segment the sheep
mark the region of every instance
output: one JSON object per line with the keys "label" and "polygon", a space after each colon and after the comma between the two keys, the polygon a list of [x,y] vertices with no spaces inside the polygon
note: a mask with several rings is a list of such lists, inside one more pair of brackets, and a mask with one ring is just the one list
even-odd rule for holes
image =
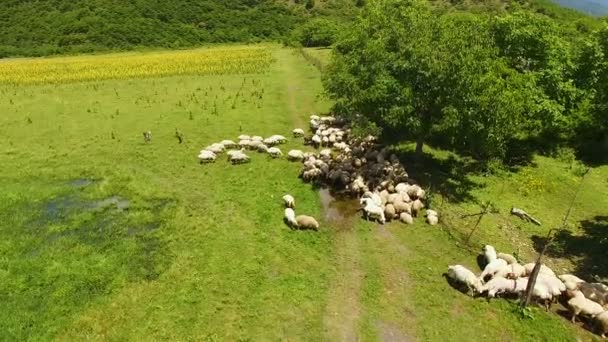
{"label": "sheep", "polygon": [[144,139],[145,143],[147,143],[151,142],[152,135],[151,131],[145,131],[147,132],[143,132]]}
{"label": "sheep", "polygon": [[261,153],[267,153],[269,148],[268,147],[268,146],[262,143],[263,144],[258,144],[257,147],[257,151]]}
{"label": "sheep", "polygon": [[321,145],[322,141],[321,137],[315,134],[312,138],[311,140],[314,147],[315,146],[317,148]]}
{"label": "sheep", "polygon": [[235,148],[237,145],[234,141],[230,140],[224,140],[219,143],[221,144],[226,148]]}
{"label": "sheep", "polygon": [[229,157],[232,164],[237,164],[246,163],[250,161],[250,159],[245,153],[242,152],[236,153]]}
{"label": "sheep", "polygon": [[412,215],[416,217],[418,213],[419,212],[424,208],[424,204],[418,199],[416,199],[412,204]]}
{"label": "sheep", "polygon": [[403,192],[407,192],[409,189],[409,185],[405,183],[398,183],[395,187],[395,192],[399,193]]}
{"label": "sheep", "polygon": [[581,291],[574,291],[574,295],[568,302],[568,307],[572,315],[571,323],[575,323],[577,316],[581,314],[588,315],[592,317],[592,318],[604,312],[603,307],[599,304],[586,298]]}
{"label": "sheep", "polygon": [[329,149],[324,149],[319,152],[319,153],[320,156],[325,157],[329,157],[327,158],[331,157],[331,150]]}
{"label": "sheep", "polygon": [[[494,275],[494,277],[502,277],[512,279],[516,279],[524,276],[525,274],[525,268],[521,265],[517,263],[512,263],[514,264],[509,264],[503,267],[497,271]],[[503,260],[505,259],[500,259]]]}
{"label": "sheep", "polygon": [[251,140],[251,137],[248,135],[239,135],[238,138],[240,140]]}
{"label": "sheep", "polygon": [[406,203],[402,201],[398,200],[392,203],[397,213],[406,213],[410,215],[411,217],[412,212],[411,205],[410,203]]}
{"label": "sheep", "polygon": [[277,143],[282,144],[286,142],[287,140],[284,136],[280,135],[274,135],[269,138],[273,139]]}
{"label": "sheep", "polygon": [[305,133],[303,129],[299,128],[297,128],[293,130],[292,133],[295,139],[296,138],[304,136]]}
{"label": "sheep", "polygon": [[557,278],[557,277],[543,273],[539,273],[537,279],[537,284],[544,284],[547,288],[549,292],[555,298],[561,295],[566,289],[566,288],[562,281]]}
{"label": "sheep", "polygon": [[516,264],[517,262],[516,258],[509,254],[503,253],[498,253],[496,257],[504,260],[509,264]]}
{"label": "sheep", "polygon": [[259,145],[264,145],[263,142],[262,142],[258,140],[251,140],[248,146],[249,149],[253,150],[257,150]]}
{"label": "sheep", "polygon": [[298,223],[296,219],[295,213],[293,209],[288,207],[289,208],[285,208],[284,213],[284,219],[287,224],[291,227],[298,227]]}
{"label": "sheep", "polygon": [[225,148],[224,145],[215,143],[213,144],[208,146],[203,149],[206,150],[207,150],[212,152],[216,154],[222,153],[223,152]]}
{"label": "sheep", "polygon": [[516,294],[523,293],[526,289],[528,282],[528,278],[523,278],[515,280],[509,279],[502,277],[497,276],[485,284],[481,288],[481,293],[488,291],[488,298],[494,298],[498,294],[505,293],[509,293]]}
{"label": "sheep", "polygon": [[407,192],[403,191],[399,193],[401,197],[401,200],[406,203],[411,203],[412,201]]}
{"label": "sheep", "polygon": [[268,153],[271,157],[276,158],[282,156],[282,153],[280,149],[276,147],[271,147],[268,149]]}
{"label": "sheep", "polygon": [[482,285],[479,279],[475,275],[475,274],[462,265],[449,265],[448,268],[447,276],[457,282],[466,285],[468,290],[467,293],[471,290],[474,296],[475,292],[480,293]]}
{"label": "sheep", "polygon": [[261,142],[263,141],[263,137],[259,136],[252,136],[250,140],[255,141]]}
{"label": "sheep", "polygon": [[386,221],[383,208],[378,205],[370,198],[361,198],[361,204],[364,204],[363,210],[365,214],[366,219],[369,220],[369,218],[376,219],[380,221],[383,225]]}
{"label": "sheep", "polygon": [[546,284],[537,281],[532,291],[532,296],[544,304],[546,310],[548,311],[550,306],[553,299],[553,295],[550,290],[547,286]]}
{"label": "sheep", "polygon": [[604,311],[595,317],[596,321],[599,326],[599,332],[602,338],[606,338],[606,334],[608,334],[608,311]]}
{"label": "sheep", "polygon": [[310,216],[306,215],[298,215],[295,219],[298,227],[302,229],[310,229],[315,230],[315,231],[319,229],[319,224],[316,220],[316,219]]}
{"label": "sheep", "polygon": [[487,263],[491,263],[493,261],[497,259],[497,255],[496,251],[494,247],[490,245],[485,245],[483,248],[484,255]]}
{"label": "sheep", "polygon": [[[555,273],[548,267],[544,265],[541,265],[541,267],[539,273],[542,273],[547,274],[553,276],[555,276]],[[531,274],[533,269],[534,269],[535,263],[529,263],[525,265],[524,265],[526,272],[527,275]]]}
{"label": "sheep", "polygon": [[430,225],[437,225],[438,223],[438,217],[433,215],[429,215],[431,216],[427,216],[427,223]]}
{"label": "sheep", "polygon": [[249,139],[242,139],[240,140],[238,145],[243,148],[249,147],[251,144],[251,140]]}
{"label": "sheep", "polygon": [[416,199],[418,198],[417,195],[419,191],[421,188],[417,185],[413,185],[411,186],[410,186],[407,192],[408,195],[412,198]]}
{"label": "sheep", "polygon": [[282,197],[282,198],[284,202],[286,207],[289,208],[294,208],[295,206],[295,201],[294,197],[288,194],[287,194]]}
{"label": "sheep", "polygon": [[496,259],[491,262],[487,264],[480,276],[481,281],[483,282],[485,280],[486,276],[494,276],[494,274],[507,265],[506,261],[502,259]]}
{"label": "sheep", "polygon": [[388,195],[387,199],[387,203],[391,204],[397,201],[397,199],[401,200],[400,194],[396,193],[392,193]]}
{"label": "sheep", "polygon": [[201,164],[204,163],[215,162],[216,158],[216,154],[210,151],[206,150],[202,150],[198,156],[199,160]]}
{"label": "sheep", "polygon": [[426,215],[429,216],[438,216],[438,214],[435,210],[429,209],[426,210]]}
{"label": "sheep", "polygon": [[604,289],[596,284],[583,282],[578,284],[578,290],[582,292],[586,298],[595,302],[601,305],[606,305],[608,301],[608,295]]}
{"label": "sheep", "polygon": [[310,115],[309,119],[310,118],[312,120],[320,120],[320,117],[317,115]]}
{"label": "sheep", "polygon": [[288,160],[295,161],[299,161],[303,160],[304,156],[304,153],[300,150],[290,150],[287,155]]}
{"label": "sheep", "polygon": [[389,220],[391,220],[395,218],[396,216],[396,212],[394,206],[391,204],[387,204],[384,209],[385,218],[386,218]]}
{"label": "sheep", "polygon": [[406,212],[402,212],[400,215],[400,220],[404,223],[409,224],[413,224],[413,218],[410,214]]}
{"label": "sheep", "polygon": [[578,289],[580,283],[585,283],[585,281],[573,275],[569,274],[564,274],[557,277],[565,284],[567,290],[573,291]]}
{"label": "sheep", "polygon": [[386,205],[388,201],[389,192],[387,190],[383,190],[379,193],[379,197],[380,195],[382,205]]}
{"label": "sheep", "polygon": [[228,159],[229,161],[231,157],[236,154],[243,153],[245,150],[245,148],[241,148],[240,150],[231,150],[226,153],[228,157]]}

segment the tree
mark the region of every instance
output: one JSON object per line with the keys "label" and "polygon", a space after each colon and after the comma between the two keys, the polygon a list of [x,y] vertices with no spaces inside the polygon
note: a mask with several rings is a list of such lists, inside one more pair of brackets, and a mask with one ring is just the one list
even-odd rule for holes
{"label": "tree", "polygon": [[420,155],[424,142],[439,138],[445,143],[483,159],[503,156],[506,150],[506,141],[517,134],[521,119],[533,107],[533,95],[539,93],[531,78],[510,67],[505,59],[498,56],[491,37],[487,17],[464,13],[433,13],[423,0],[382,0],[369,3],[353,29],[340,38],[335,47],[332,61],[324,78],[325,89],[330,97],[335,100],[335,110],[379,129],[385,138],[395,136],[416,141],[416,152]]}

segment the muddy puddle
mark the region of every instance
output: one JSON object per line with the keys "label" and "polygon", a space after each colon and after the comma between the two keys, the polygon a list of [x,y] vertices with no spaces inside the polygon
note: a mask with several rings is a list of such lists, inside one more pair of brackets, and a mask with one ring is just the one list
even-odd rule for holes
{"label": "muddy puddle", "polygon": [[319,190],[319,195],[323,210],[323,220],[335,229],[340,230],[349,230],[353,228],[355,220],[358,216],[358,210],[359,206],[357,200],[345,196],[341,196],[333,192],[327,188],[323,188]]}

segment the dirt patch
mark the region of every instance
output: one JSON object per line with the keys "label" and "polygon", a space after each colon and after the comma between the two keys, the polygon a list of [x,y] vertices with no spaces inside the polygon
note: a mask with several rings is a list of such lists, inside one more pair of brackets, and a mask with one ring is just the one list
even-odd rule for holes
{"label": "dirt patch", "polygon": [[376,327],[378,331],[379,339],[385,342],[405,342],[415,340],[404,334],[399,329],[385,322],[380,321],[376,323]]}

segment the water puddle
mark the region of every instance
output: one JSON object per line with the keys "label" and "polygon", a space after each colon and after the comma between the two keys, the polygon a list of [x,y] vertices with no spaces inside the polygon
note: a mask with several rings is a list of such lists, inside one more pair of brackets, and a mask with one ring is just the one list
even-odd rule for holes
{"label": "water puddle", "polygon": [[354,220],[357,216],[358,204],[356,200],[348,197],[342,197],[334,193],[329,188],[323,188],[319,190],[320,200],[323,207],[324,221],[326,222],[336,229],[341,230],[349,230],[353,228]]}
{"label": "water puddle", "polygon": [[130,205],[130,201],[125,199],[118,196],[113,196],[102,200],[96,201],[90,204],[90,208],[95,209],[103,209],[114,206],[116,207],[116,209],[121,211],[127,209],[129,209]]}
{"label": "water puddle", "polygon": [[69,182],[69,185],[75,187],[79,188],[83,188],[95,183],[95,180],[91,179],[83,178],[78,178],[80,179],[75,179]]}

